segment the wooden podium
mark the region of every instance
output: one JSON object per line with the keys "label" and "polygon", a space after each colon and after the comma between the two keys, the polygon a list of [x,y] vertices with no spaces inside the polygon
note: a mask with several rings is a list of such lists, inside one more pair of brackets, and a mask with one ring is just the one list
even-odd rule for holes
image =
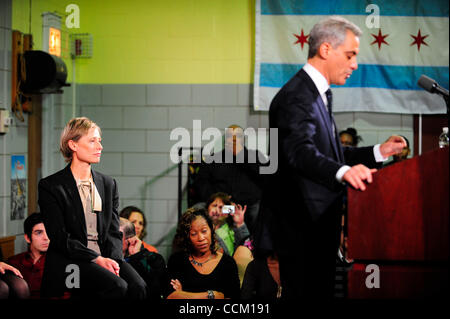
{"label": "wooden podium", "polygon": [[[402,162],[380,169],[374,176],[374,180],[364,192],[348,189],[348,255],[356,261],[348,274],[348,298],[415,298],[449,296],[449,148],[435,150]],[[379,272],[379,288],[367,286],[366,279],[376,273],[366,267],[370,264],[378,265]]]}

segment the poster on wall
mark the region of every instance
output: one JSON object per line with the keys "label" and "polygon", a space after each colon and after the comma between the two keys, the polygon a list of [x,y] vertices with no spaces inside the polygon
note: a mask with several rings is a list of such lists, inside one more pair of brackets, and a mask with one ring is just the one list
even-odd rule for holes
{"label": "poster on wall", "polygon": [[23,155],[12,155],[11,158],[11,220],[19,220],[25,218],[26,198],[26,176],[27,178],[25,156]]}

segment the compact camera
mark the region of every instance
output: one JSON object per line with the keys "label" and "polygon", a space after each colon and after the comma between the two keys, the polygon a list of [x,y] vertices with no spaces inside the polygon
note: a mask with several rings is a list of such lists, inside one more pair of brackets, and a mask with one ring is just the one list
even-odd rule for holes
{"label": "compact camera", "polygon": [[235,206],[233,205],[224,205],[222,209],[222,213],[225,214],[234,214],[235,212]]}

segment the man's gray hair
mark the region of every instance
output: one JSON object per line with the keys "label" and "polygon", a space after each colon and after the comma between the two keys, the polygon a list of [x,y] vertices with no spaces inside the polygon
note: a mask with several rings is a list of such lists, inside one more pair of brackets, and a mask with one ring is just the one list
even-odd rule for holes
{"label": "man's gray hair", "polygon": [[133,237],[136,235],[135,228],[134,224],[129,221],[129,220],[122,217],[120,217],[120,227],[123,234],[126,240],[127,239]]}
{"label": "man's gray hair", "polygon": [[331,16],[315,24],[310,32],[308,43],[309,44],[308,59],[314,57],[317,53],[321,44],[325,42],[329,42],[334,49],[343,43],[345,39],[347,31],[348,30],[355,34],[358,38],[362,33],[361,29],[353,23],[349,21],[342,17],[336,16]]}

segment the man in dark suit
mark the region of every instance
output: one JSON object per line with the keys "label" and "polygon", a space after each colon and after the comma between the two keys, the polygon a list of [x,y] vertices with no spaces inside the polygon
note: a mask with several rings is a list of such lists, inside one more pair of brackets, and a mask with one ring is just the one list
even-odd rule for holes
{"label": "man in dark suit", "polygon": [[263,211],[270,211],[272,216],[266,220],[271,231],[275,251],[279,255],[283,297],[289,299],[299,297],[309,298],[332,297],[335,271],[335,260],[339,242],[342,199],[346,183],[357,189],[366,190],[366,183],[372,183],[372,174],[376,171],[377,163],[385,160],[390,156],[401,151],[405,144],[401,137],[392,136],[384,143],[373,147],[355,148],[347,147],[342,149],[334,120],[331,112],[332,102],[330,84],[343,85],[357,67],[356,57],[359,51],[359,38],[361,31],[356,25],[340,17],[330,17],[316,24],[310,32],[308,62],[298,73],[285,84],[272,101],[269,114],[270,128],[278,128],[279,170],[271,178],[268,200]]}

